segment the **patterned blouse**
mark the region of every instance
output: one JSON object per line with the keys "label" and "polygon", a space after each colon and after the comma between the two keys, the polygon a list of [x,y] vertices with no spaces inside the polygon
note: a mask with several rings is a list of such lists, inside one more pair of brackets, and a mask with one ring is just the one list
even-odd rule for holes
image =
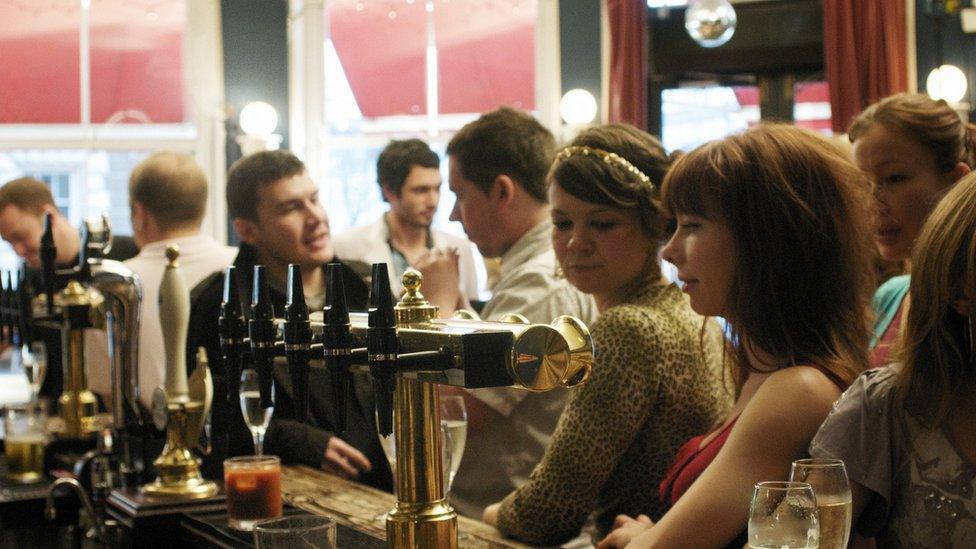
{"label": "patterned blouse", "polygon": [[716,324],[708,320],[703,331],[703,318],[693,312],[681,291],[674,284],[646,286],[625,303],[611,308],[599,317],[592,332],[596,356],[590,380],[574,392],[560,420],[546,453],[525,484],[504,499],[498,514],[498,528],[505,534],[537,545],[557,544],[577,536],[589,516],[593,514],[599,536],[609,531],[616,514],[661,516],[666,509],[657,497],[657,489],[679,446],[689,438],[714,426],[727,410],[731,396],[722,383],[722,333]]}
{"label": "patterned blouse", "polygon": [[866,537],[876,536],[879,547],[976,547],[976,467],[958,452],[943,429],[927,429],[898,407],[895,400],[895,381],[901,366],[896,364],[887,368],[867,371],[858,378],[841,398],[811,443],[811,456],[844,459],[850,480],[871,491],[872,496],[855,524],[859,532]]}

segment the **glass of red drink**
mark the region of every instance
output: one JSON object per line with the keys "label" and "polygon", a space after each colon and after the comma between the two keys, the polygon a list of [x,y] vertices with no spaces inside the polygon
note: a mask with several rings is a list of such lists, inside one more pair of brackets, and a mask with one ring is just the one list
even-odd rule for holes
{"label": "glass of red drink", "polygon": [[229,526],[238,530],[252,531],[255,523],[261,520],[282,516],[281,481],[281,472],[280,459],[276,456],[240,456],[224,460],[224,476]]}

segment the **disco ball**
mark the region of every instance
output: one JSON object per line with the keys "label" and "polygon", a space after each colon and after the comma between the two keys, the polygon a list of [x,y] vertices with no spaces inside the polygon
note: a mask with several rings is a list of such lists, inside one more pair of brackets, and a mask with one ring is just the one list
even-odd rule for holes
{"label": "disco ball", "polygon": [[721,46],[730,40],[734,33],[737,20],[735,11],[729,0],[691,0],[685,14],[685,28],[689,35],[702,47],[711,48]]}

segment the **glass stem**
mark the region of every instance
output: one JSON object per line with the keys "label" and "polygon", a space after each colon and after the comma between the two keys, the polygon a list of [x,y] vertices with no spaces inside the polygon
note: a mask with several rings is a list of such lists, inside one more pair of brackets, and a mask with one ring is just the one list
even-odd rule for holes
{"label": "glass stem", "polygon": [[255,456],[263,456],[263,449],[264,435],[263,431],[259,430],[255,430],[253,433],[253,437],[255,449]]}

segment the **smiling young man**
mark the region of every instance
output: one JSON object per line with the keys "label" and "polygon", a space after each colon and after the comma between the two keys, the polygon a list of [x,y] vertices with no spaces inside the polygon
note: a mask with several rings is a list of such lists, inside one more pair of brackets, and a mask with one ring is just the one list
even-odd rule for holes
{"label": "smiling young man", "polygon": [[[245,157],[231,167],[227,181],[228,213],[241,240],[240,251],[235,261],[238,287],[246,315],[249,308],[254,265],[264,265],[269,278],[271,298],[276,314],[283,314],[288,264],[297,264],[301,268],[305,299],[310,310],[321,310],[325,303],[326,278],[325,264],[338,260],[334,254],[326,211],[320,201],[318,188],[310,178],[302,162],[290,152],[268,150]],[[290,381],[282,361],[276,361],[276,409],[266,435],[264,451],[281,457],[284,462],[317,466],[386,490],[392,489],[392,477],[375,432],[371,386],[368,379],[358,375],[354,379],[356,399],[349,408],[347,428],[341,438],[334,432],[331,402],[327,399],[331,377],[321,368],[311,369],[309,423],[302,423],[291,419]],[[226,380],[220,367],[217,323],[222,297],[223,275],[204,282],[193,293],[189,350],[200,344],[206,346],[215,374],[215,395],[226,394]],[[235,409],[226,409],[216,415],[214,433],[229,432],[229,455],[251,454],[250,435]],[[342,262],[344,287],[348,306],[353,311],[366,311],[369,289],[363,277],[369,267],[353,262]],[[227,407],[226,399],[215,399],[215,411],[222,404]],[[221,431],[216,426],[220,420],[227,428]]]}
{"label": "smiling young man", "polygon": [[354,259],[369,264],[380,262],[388,264],[392,292],[399,294],[401,287],[400,278],[407,268],[428,263],[428,257],[442,255],[455,256],[461,292],[468,299],[476,299],[478,295],[477,277],[471,243],[465,239],[432,228],[431,224],[437,210],[442,182],[439,157],[426,143],[418,139],[392,140],[380,154],[377,161],[377,179],[384,199],[391,208],[373,223],[352,229],[336,237],[334,242],[336,253],[345,259]]}

